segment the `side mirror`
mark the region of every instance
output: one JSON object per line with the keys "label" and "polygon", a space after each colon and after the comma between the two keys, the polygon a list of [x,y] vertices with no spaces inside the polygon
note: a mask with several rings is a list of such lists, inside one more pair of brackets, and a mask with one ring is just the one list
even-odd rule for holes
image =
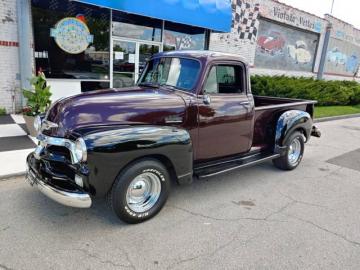
{"label": "side mirror", "polygon": [[203,102],[204,104],[209,105],[211,103],[211,99],[209,95],[205,93],[203,96]]}

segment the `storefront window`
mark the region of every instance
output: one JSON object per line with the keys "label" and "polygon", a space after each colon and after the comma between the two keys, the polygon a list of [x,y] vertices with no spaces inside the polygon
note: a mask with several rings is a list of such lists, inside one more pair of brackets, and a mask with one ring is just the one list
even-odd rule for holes
{"label": "storefront window", "polygon": [[112,16],[113,22],[112,26],[113,36],[124,37],[135,39],[146,40],[150,41],[161,42],[162,21],[154,19],[136,15],[132,15],[125,13],[117,11],[113,11],[113,15]]}
{"label": "storefront window", "polygon": [[187,26],[174,23],[167,22],[165,23],[164,40],[164,51],[177,50],[203,50],[205,47],[205,30],[201,28]]}
{"label": "storefront window", "polygon": [[110,14],[109,10],[86,5],[72,1],[60,0],[32,0],[32,10],[34,30],[36,70],[42,70],[50,78],[88,79],[101,80],[109,80],[109,70],[110,54],[109,50]]}

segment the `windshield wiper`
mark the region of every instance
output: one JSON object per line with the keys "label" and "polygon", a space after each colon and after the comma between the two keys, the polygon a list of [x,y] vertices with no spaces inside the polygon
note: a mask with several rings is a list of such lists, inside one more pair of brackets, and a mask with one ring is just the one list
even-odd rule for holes
{"label": "windshield wiper", "polygon": [[159,83],[149,82],[142,82],[138,84],[138,86],[142,86],[149,87],[158,88],[160,87]]}

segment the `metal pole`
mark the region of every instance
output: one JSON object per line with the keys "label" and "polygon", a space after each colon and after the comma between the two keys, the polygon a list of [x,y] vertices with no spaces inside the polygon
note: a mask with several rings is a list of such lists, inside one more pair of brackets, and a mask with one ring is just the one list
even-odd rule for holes
{"label": "metal pole", "polygon": [[332,0],[332,2],[330,14],[332,15],[333,12],[334,0]]}
{"label": "metal pole", "polygon": [[[32,76],[32,50],[30,42],[31,42],[30,37],[31,26],[30,25],[31,19],[30,21],[31,7],[30,0],[17,0],[18,29],[19,41],[19,60],[20,82],[20,89],[30,89],[30,84],[29,80]],[[24,99],[21,93],[21,105],[24,106]]]}
{"label": "metal pole", "polygon": [[324,71],[325,62],[326,60],[327,50],[329,42],[332,25],[333,24],[329,23],[328,24],[326,28],[326,31],[323,45],[320,62],[317,75],[317,79],[320,80],[322,79]]}

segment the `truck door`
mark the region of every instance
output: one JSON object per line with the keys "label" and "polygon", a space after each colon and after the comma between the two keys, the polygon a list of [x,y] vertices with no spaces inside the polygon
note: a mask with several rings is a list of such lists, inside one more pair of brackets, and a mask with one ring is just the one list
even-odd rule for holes
{"label": "truck door", "polygon": [[197,98],[199,111],[198,119],[199,123],[198,138],[197,160],[202,160],[227,156],[246,152],[250,150],[252,142],[254,111],[254,104],[252,94],[247,95],[247,91],[248,85],[245,66],[239,62],[220,62],[213,64],[209,67],[201,90]]}

